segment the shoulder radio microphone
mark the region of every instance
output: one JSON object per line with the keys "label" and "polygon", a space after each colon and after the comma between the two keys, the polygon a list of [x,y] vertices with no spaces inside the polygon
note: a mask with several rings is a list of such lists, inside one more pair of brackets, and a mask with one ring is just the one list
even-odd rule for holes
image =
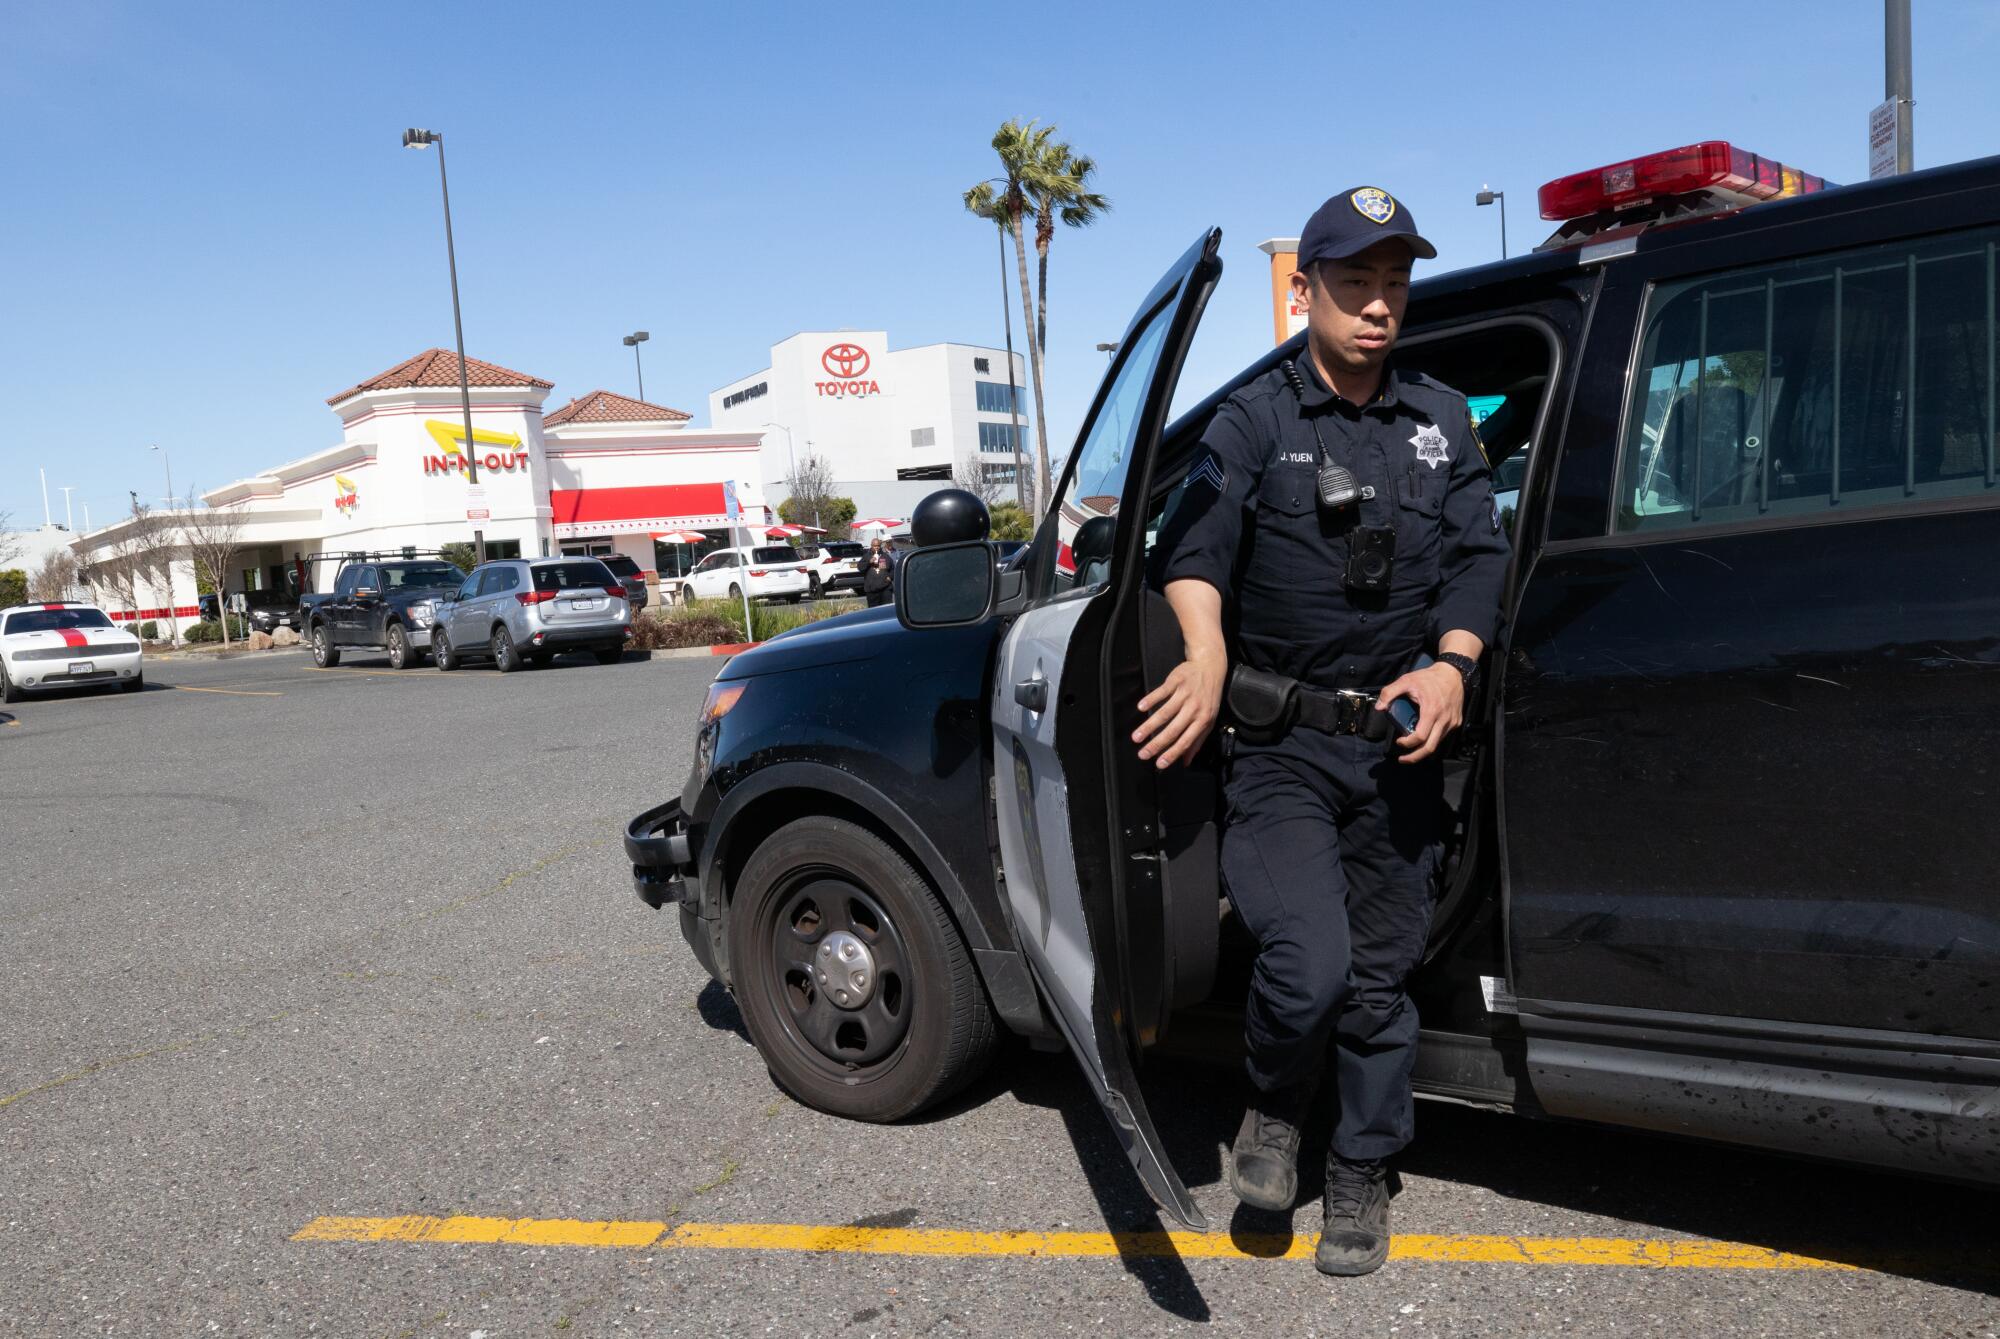
{"label": "shoulder radio microphone", "polygon": [[[1362,498],[1362,488],[1350,470],[1330,460],[1316,423],[1312,427],[1319,450],[1319,467],[1316,480],[1319,506],[1324,510],[1336,511],[1356,503]],[[1283,373],[1297,397],[1303,402],[1305,387],[1294,362],[1288,359],[1280,363]]]}

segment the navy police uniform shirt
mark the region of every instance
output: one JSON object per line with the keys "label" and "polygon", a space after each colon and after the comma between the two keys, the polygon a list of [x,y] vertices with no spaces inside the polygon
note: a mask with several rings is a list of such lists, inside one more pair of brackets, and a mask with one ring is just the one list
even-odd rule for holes
{"label": "navy police uniform shirt", "polygon": [[[1230,395],[1213,416],[1164,525],[1158,583],[1197,577],[1220,589],[1237,659],[1254,668],[1281,673],[1322,689],[1375,689],[1400,676],[1447,631],[1466,630],[1490,647],[1496,637],[1509,546],[1492,493],[1490,471],[1463,395],[1421,374],[1388,367],[1376,399],[1358,407],[1330,390],[1304,356],[1296,362],[1306,394],[1295,396],[1281,368],[1275,368]],[[1395,527],[1394,577],[1387,592],[1349,591],[1344,584],[1349,531],[1357,525]],[[1372,496],[1323,516],[1318,501],[1319,444],[1314,424],[1332,462],[1347,467]]]}

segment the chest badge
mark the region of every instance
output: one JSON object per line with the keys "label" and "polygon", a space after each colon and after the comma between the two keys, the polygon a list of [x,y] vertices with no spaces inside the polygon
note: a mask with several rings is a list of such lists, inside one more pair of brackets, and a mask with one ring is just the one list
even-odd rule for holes
{"label": "chest badge", "polygon": [[1416,458],[1434,470],[1449,461],[1448,440],[1440,429],[1433,425],[1419,425],[1418,430],[1410,440],[1415,449]]}

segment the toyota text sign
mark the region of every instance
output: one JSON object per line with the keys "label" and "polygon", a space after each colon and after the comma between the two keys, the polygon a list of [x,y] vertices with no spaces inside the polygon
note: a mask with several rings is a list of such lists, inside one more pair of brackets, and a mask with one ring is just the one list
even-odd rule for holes
{"label": "toyota text sign", "polygon": [[821,396],[844,397],[881,394],[879,382],[866,377],[871,361],[869,353],[856,343],[841,342],[829,346],[820,357],[821,365],[834,380],[813,382],[817,391]]}

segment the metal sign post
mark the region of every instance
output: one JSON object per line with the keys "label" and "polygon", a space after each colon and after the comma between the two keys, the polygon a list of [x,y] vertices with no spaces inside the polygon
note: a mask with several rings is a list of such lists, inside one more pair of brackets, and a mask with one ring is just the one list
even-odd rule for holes
{"label": "metal sign post", "polygon": [[[749,559],[739,554],[743,561],[738,580],[738,588],[741,596],[744,622],[744,638],[747,643],[756,640],[751,619],[751,605],[748,590]],[[732,539],[736,535],[738,528],[737,523],[743,518],[735,481],[725,481],[725,514],[731,525]],[[746,542],[733,545],[739,549],[749,547]],[[747,542],[748,531],[746,526],[741,533]]]}

